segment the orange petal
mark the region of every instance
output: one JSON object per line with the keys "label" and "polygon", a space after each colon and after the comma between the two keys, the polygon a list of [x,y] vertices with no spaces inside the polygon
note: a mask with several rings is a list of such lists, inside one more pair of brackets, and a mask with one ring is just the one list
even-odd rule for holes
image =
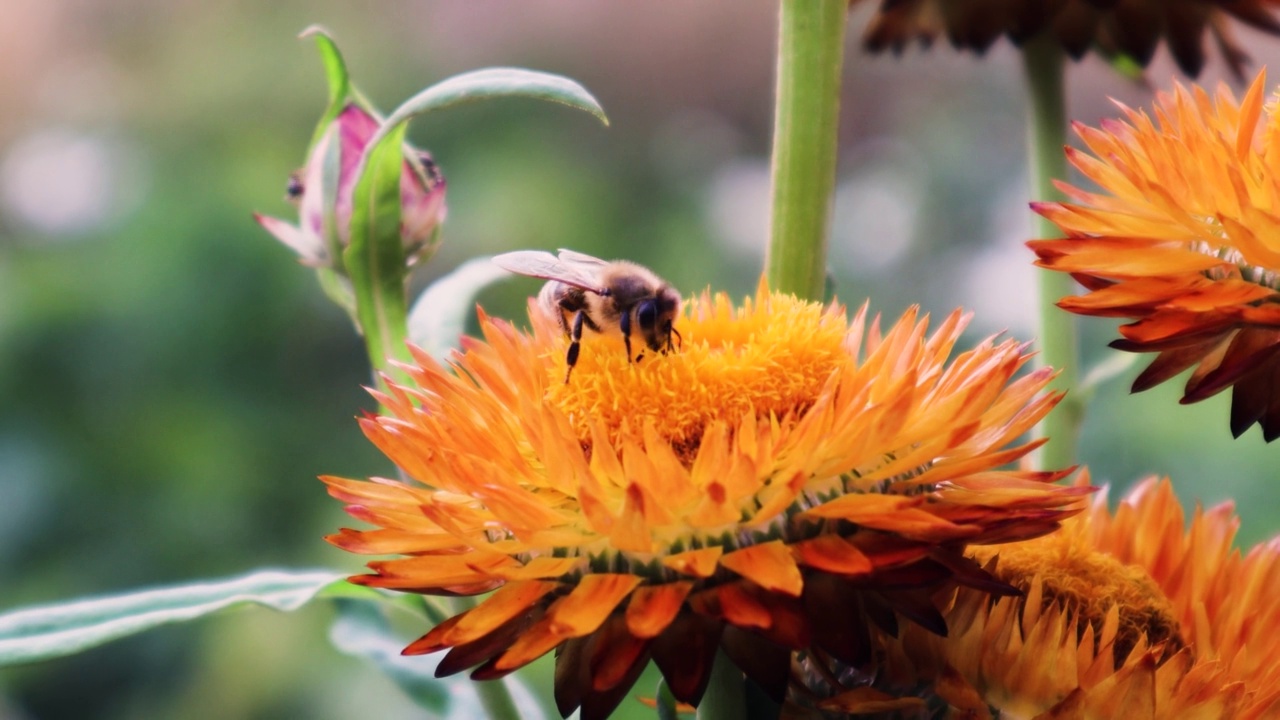
{"label": "orange petal", "polygon": [[510,583],[500,588],[484,602],[464,614],[458,622],[441,635],[439,642],[446,646],[461,645],[477,639],[490,632],[536,603],[548,593],[560,586],[559,583],[540,581]]}
{"label": "orange petal", "polygon": [[562,632],[556,630],[548,618],[544,618],[519,637],[504,653],[493,662],[493,669],[499,673],[520,668],[545,654],[565,640],[567,636]]}
{"label": "orange petal", "polygon": [[874,568],[870,559],[857,548],[835,534],[824,534],[811,539],[790,545],[793,556],[799,563],[822,571],[846,575],[859,575],[871,572]]}
{"label": "orange petal", "polygon": [[556,558],[548,556],[538,556],[523,565],[519,565],[495,569],[492,575],[508,580],[529,580],[560,577],[585,568],[585,560],[581,558]]}
{"label": "orange petal", "polygon": [[720,561],[721,565],[767,589],[779,591],[797,597],[803,589],[803,578],[786,544],[776,540],[741,549],[725,555]]}
{"label": "orange petal", "polygon": [[759,601],[739,583],[728,583],[715,589],[718,599],[722,618],[734,625],[745,628],[767,629],[772,626],[773,618],[767,607]]}
{"label": "orange petal", "polygon": [[627,627],[633,635],[642,638],[651,638],[656,636],[668,627],[680,610],[693,585],[691,581],[678,581],[664,584],[642,586],[633,592],[626,610]]}
{"label": "orange petal", "polygon": [[445,533],[433,533],[421,531],[409,531],[394,529],[382,529],[359,531],[342,527],[339,532],[325,537],[326,541],[348,552],[377,555],[421,553],[462,547],[457,537]]}
{"label": "orange petal", "polygon": [[662,561],[663,565],[683,574],[703,578],[710,577],[716,570],[724,549],[718,546],[712,546],[706,548],[679,553],[665,557]]}
{"label": "orange petal", "polygon": [[617,605],[640,584],[642,578],[629,574],[617,574],[593,573],[585,576],[568,595],[556,601],[548,611],[547,618],[552,624],[557,634],[563,637],[578,637],[596,630]]}
{"label": "orange petal", "polygon": [[860,493],[843,495],[807,511],[803,515],[825,519],[842,519],[861,524],[866,520],[872,520],[885,514],[905,507],[922,504],[923,498],[877,493]]}
{"label": "orange petal", "polygon": [[361,576],[364,584],[376,587],[414,589],[436,588],[485,582],[494,579],[494,571],[505,566],[514,566],[518,562],[506,556],[489,554],[479,555],[473,553],[464,555],[444,555],[422,556],[370,563],[369,567],[379,573],[377,577]]}

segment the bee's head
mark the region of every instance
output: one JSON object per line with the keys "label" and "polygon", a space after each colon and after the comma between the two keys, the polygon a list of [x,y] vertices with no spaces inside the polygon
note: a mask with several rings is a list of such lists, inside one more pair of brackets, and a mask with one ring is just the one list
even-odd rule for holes
{"label": "bee's head", "polygon": [[635,310],[636,323],[646,343],[652,351],[665,351],[671,347],[671,336],[673,332],[673,323],[680,310],[681,298],[673,288],[664,285],[654,296],[638,303]]}

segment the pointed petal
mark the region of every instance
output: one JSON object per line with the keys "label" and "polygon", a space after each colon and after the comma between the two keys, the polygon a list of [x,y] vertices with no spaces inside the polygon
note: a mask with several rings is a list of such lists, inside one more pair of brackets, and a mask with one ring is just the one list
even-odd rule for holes
{"label": "pointed petal", "polygon": [[767,589],[782,592],[792,596],[800,596],[803,586],[803,578],[787,546],[780,541],[771,541],[731,552],[723,556],[720,560],[721,565]]}
{"label": "pointed petal", "polygon": [[680,611],[686,598],[693,587],[693,583],[687,580],[653,585],[648,585],[637,588],[632,594],[625,615],[628,628],[633,635],[642,638],[652,638],[663,632],[671,623]]}

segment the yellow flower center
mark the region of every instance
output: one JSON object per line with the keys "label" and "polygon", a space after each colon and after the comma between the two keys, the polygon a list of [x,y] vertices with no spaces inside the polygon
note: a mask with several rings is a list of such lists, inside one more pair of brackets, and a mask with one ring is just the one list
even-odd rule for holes
{"label": "yellow flower center", "polygon": [[591,443],[590,423],[598,422],[615,442],[621,434],[640,431],[650,422],[686,462],[694,457],[707,424],[718,419],[734,426],[750,412],[763,419],[801,416],[812,404],[835,369],[855,362],[844,345],[848,325],[841,310],[824,311],[821,305],[781,295],[770,296],[753,310],[749,299],[741,310],[735,309],[726,296],[719,295],[700,304],[704,311],[679,317],[674,325],[683,338],[677,351],[664,355],[649,350],[635,333],[632,338],[633,353],[644,355],[639,362],[629,362],[620,336],[584,334],[579,359],[568,382],[564,382],[566,339],[552,344],[549,354],[547,399],[566,414],[584,446]]}
{"label": "yellow flower center", "polygon": [[1140,567],[1123,563],[1111,555],[1084,547],[1072,541],[1068,533],[1058,533],[1040,539],[990,548],[974,549],[981,559],[999,554],[997,577],[1025,591],[1037,574],[1042,579],[1045,604],[1060,604],[1079,614],[1082,632],[1086,622],[1099,632],[1112,606],[1118,606],[1120,625],[1114,645],[1114,659],[1120,665],[1143,636],[1152,646],[1166,642],[1166,657],[1185,646],[1173,605],[1150,576]]}

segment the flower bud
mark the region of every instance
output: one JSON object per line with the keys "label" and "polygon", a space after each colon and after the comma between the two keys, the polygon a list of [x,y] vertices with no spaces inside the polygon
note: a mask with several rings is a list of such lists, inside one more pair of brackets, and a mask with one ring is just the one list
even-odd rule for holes
{"label": "flower bud", "polygon": [[[362,155],[379,126],[379,120],[356,104],[348,104],[333,120],[312,150],[305,166],[289,178],[287,198],[299,208],[298,225],[255,213],[255,219],[275,237],[295,252],[304,265],[341,270],[340,252],[349,242],[354,189]],[[445,179],[428,153],[406,146],[404,166],[401,179],[401,234],[407,265],[429,255],[436,247],[437,229],[446,216]],[[337,193],[325,187],[325,164],[336,137],[339,144],[337,151]],[[325,227],[326,211],[332,209],[333,227]]]}

